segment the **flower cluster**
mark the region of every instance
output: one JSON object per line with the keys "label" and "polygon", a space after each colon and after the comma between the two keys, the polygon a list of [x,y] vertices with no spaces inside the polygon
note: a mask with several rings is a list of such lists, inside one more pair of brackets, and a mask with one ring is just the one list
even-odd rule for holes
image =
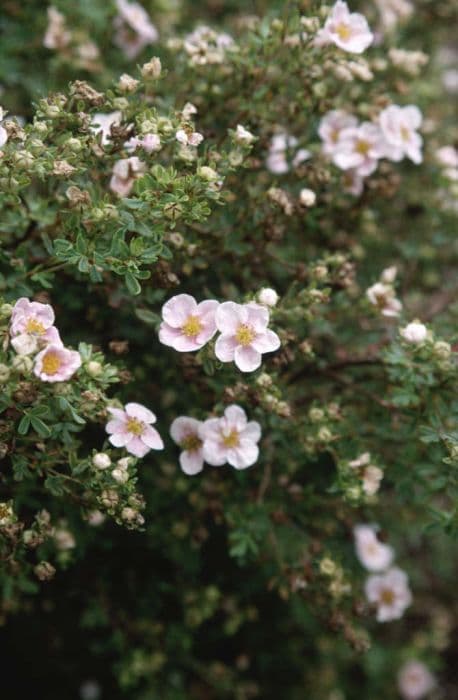
{"label": "flower cluster", "polygon": [[321,119],[318,132],[322,142],[323,153],[327,157],[349,177],[352,184],[348,189],[353,194],[357,195],[362,193],[364,179],[376,171],[380,159],[384,158],[397,162],[407,157],[418,165],[422,160],[422,139],[417,131],[422,122],[422,114],[416,106],[401,107],[396,105],[391,105],[380,112],[377,121],[373,122],[366,121],[361,123],[352,115],[342,110],[331,110]]}
{"label": "flower cluster", "polygon": [[384,622],[400,618],[412,601],[412,595],[409,588],[407,575],[401,569],[391,566],[394,556],[394,550],[390,546],[379,541],[374,527],[367,525],[359,525],[354,528],[355,547],[357,555],[361,563],[371,572],[384,572],[370,575],[365,584],[365,591],[368,601],[376,607],[378,622]]}
{"label": "flower cluster", "polygon": [[261,427],[257,421],[248,421],[245,411],[239,405],[230,405],[225,410],[223,416],[216,418],[210,418],[202,422],[187,416],[182,416],[175,419],[172,424],[170,430],[171,437],[182,449],[179,460],[183,471],[190,476],[202,472],[204,461],[213,466],[220,466],[227,463],[239,470],[250,467],[257,461],[259,453],[258,443],[261,437]]}
{"label": "flower cluster", "polygon": [[230,35],[226,33],[219,33],[207,26],[203,25],[197,27],[194,31],[186,35],[183,42],[184,49],[189,58],[190,64],[196,66],[211,64],[221,64],[225,60],[226,52],[235,49],[234,41]]}
{"label": "flower cluster", "polygon": [[33,369],[34,374],[43,382],[60,382],[69,380],[81,365],[81,358],[79,352],[65,348],[60,338],[59,332],[54,325],[55,315],[51,305],[31,301],[23,296],[16,302],[13,308],[10,325],[11,344],[19,355],[26,356],[35,355]]}
{"label": "flower cluster", "polygon": [[215,343],[215,355],[222,362],[234,362],[242,372],[252,372],[260,367],[262,354],[277,350],[280,346],[280,338],[268,327],[270,315],[267,307],[253,302],[242,304],[231,302],[218,303],[214,300],[208,300],[198,303],[191,295],[180,294],[171,298],[162,308],[162,321],[159,331],[159,338],[162,343],[182,352],[198,350],[211,340],[217,331],[221,332]]}
{"label": "flower cluster", "polygon": [[402,302],[396,296],[394,285],[397,273],[397,268],[393,266],[385,269],[382,273],[379,281],[366,290],[366,296],[370,303],[378,309],[383,316],[388,317],[398,317],[402,309]]}
{"label": "flower cluster", "polygon": [[156,28],[152,23],[146,11],[143,6],[136,2],[128,2],[128,0],[116,0],[118,14],[114,20],[115,35],[114,40],[115,45],[122,49],[128,59],[133,59],[148,45],[158,40],[158,32]]}
{"label": "flower cluster", "polygon": [[311,155],[308,150],[301,148],[297,149],[298,142],[297,138],[285,132],[281,131],[273,135],[269,146],[269,150],[266,161],[266,165],[269,171],[274,174],[285,174],[289,171],[291,167],[295,168],[308,159]]}

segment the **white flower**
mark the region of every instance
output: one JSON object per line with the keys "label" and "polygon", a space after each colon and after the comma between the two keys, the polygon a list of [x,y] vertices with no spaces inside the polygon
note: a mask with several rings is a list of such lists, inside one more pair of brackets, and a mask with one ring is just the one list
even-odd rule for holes
{"label": "white flower", "polygon": [[391,284],[395,281],[397,274],[397,267],[395,266],[391,266],[387,268],[386,268],[382,271],[381,276],[380,278],[383,283],[387,284]]}
{"label": "white flower", "polygon": [[122,118],[122,113],[119,111],[115,111],[110,113],[97,113],[93,115],[91,122],[91,131],[96,134],[102,133],[102,137],[101,141],[102,145],[106,145],[110,142],[111,134],[111,125],[120,125]]}
{"label": "white flower", "polygon": [[262,354],[275,351],[280,347],[280,339],[276,333],[267,328],[269,321],[269,312],[267,308],[258,304],[250,303],[242,305],[231,302],[225,302],[219,305],[215,315],[216,327],[221,333],[215,344],[215,355],[222,362],[234,362],[239,369],[244,372],[250,372],[256,370],[261,364]]}
{"label": "white flower", "polygon": [[206,463],[215,466],[220,466],[227,462],[236,469],[244,469],[252,465],[257,461],[259,453],[258,443],[261,436],[260,424],[255,421],[248,422],[245,412],[242,408],[236,405],[226,407],[223,417],[210,419],[205,422],[202,428],[202,435],[204,439],[203,453]]}
{"label": "white flower", "polygon": [[127,403],[123,409],[108,407],[108,410],[112,417],[106,426],[106,430],[109,434],[109,442],[116,447],[124,447],[131,454],[140,458],[144,457],[151,449],[160,450],[164,447],[162,439],[156,429],[151,426],[156,422],[156,415],[145,407],[137,403]]}
{"label": "white flower", "polygon": [[398,685],[401,696],[406,700],[420,700],[426,696],[435,686],[436,682],[434,677],[426,666],[422,663],[416,660],[410,660],[403,665],[398,674]]}
{"label": "white flower", "polygon": [[183,129],[179,129],[176,133],[175,136],[178,142],[186,146],[192,146],[197,147],[203,140],[203,135],[197,132],[188,132]]}
{"label": "white flower", "polygon": [[418,107],[411,105],[405,107],[401,107],[396,105],[391,105],[382,111],[379,116],[379,123],[385,140],[385,144],[382,148],[381,155],[393,161],[397,162],[407,157],[416,164],[422,163],[422,137],[417,133],[417,129],[421,126],[422,120],[422,115]]}
{"label": "white flower", "polygon": [[258,295],[258,299],[259,303],[265,306],[273,307],[278,303],[279,296],[275,290],[271,288],[264,288],[259,291]]}
{"label": "white flower", "polygon": [[203,451],[203,423],[193,418],[186,416],[180,416],[173,421],[170,428],[170,434],[175,443],[179,445],[182,449],[179,459],[180,465],[184,473],[188,475],[194,475],[202,471],[204,462]]}
{"label": "white flower", "polygon": [[458,150],[453,146],[445,146],[438,149],[435,154],[437,160],[440,165],[447,168],[458,168]]}
{"label": "white flower", "polygon": [[381,153],[382,135],[380,128],[376,125],[369,122],[363,122],[359,126],[346,128],[340,134],[339,139],[332,154],[332,160],[338,167],[344,170],[352,170],[359,176],[365,177],[371,174],[376,170]]}
{"label": "white flower", "polygon": [[92,459],[92,464],[98,469],[104,470],[111,466],[111,460],[108,454],[104,453],[95,453]]}
{"label": "white flower", "polygon": [[[269,152],[266,161],[266,165],[269,171],[275,174],[282,174],[287,173],[290,169],[290,161],[289,156],[291,156],[291,166],[296,167],[309,158],[311,154],[308,150],[304,149],[295,150],[298,143],[296,138],[284,132],[280,132],[273,136],[269,148]],[[295,154],[292,153],[296,150]]]}
{"label": "white flower", "polygon": [[299,194],[299,198],[300,204],[306,207],[312,207],[316,202],[316,194],[313,190],[306,188],[302,188]]}
{"label": "white flower", "polygon": [[39,342],[37,336],[33,334],[22,333],[12,338],[11,343],[15,350],[18,355],[28,355],[32,354],[36,352],[39,346]]}
{"label": "white flower", "polygon": [[121,483],[126,483],[129,479],[129,475],[127,471],[123,469],[117,468],[116,468],[112,470],[111,475],[116,482]]}
{"label": "white flower", "polygon": [[362,453],[359,457],[354,460],[349,462],[349,466],[353,468],[357,468],[368,465],[370,461],[371,457],[370,453],[368,452],[364,452],[366,453]]}
{"label": "white flower", "polygon": [[239,143],[247,145],[251,144],[255,140],[255,136],[249,131],[244,127],[242,125],[238,124],[236,128],[235,135],[235,140]]}
{"label": "white flower", "polygon": [[428,332],[427,327],[419,321],[413,321],[399,331],[401,336],[409,343],[414,344],[421,344],[426,340]]}
{"label": "white flower", "polygon": [[341,135],[342,131],[357,126],[358,120],[351,114],[349,114],[342,109],[334,109],[322,116],[318,130],[318,134],[323,142],[323,153],[331,157],[335,151]]}
{"label": "white flower", "polygon": [[362,482],[363,490],[366,495],[371,496],[375,495],[378,491],[380,487],[381,480],[383,479],[383,471],[378,467],[374,465],[369,465],[363,470],[362,477]]}
{"label": "white flower", "polygon": [[384,316],[391,317],[399,316],[400,312],[402,309],[402,304],[395,296],[395,291],[392,286],[379,282],[367,289],[366,294],[371,304],[377,307]]}
{"label": "white flower", "polygon": [[158,32],[155,26],[151,22],[149,17],[143,6],[136,2],[129,2],[126,0],[116,0],[117,9],[119,14],[114,20],[114,24],[116,31],[114,39],[114,43],[123,50],[128,59],[133,59],[149,44],[155,42],[158,38]]}
{"label": "white flower", "polygon": [[318,43],[333,43],[340,48],[345,51],[359,54],[364,52],[372,43],[374,37],[364,16],[359,13],[350,13],[347,3],[340,0],[338,0],[333,7],[331,13],[326,21],[323,29],[317,35]]}
{"label": "white flower", "polygon": [[395,566],[387,572],[383,574],[369,576],[365,585],[365,591],[368,601],[376,606],[377,610],[377,621],[382,622],[398,619],[403,616],[405,609],[412,603],[412,595],[408,585],[408,578],[405,572]]}
{"label": "white flower", "polygon": [[389,567],[393,561],[394,553],[393,549],[388,545],[384,544],[378,540],[375,529],[368,525],[358,525],[353,529],[356,553],[363,566],[370,571],[375,572],[383,571]]}

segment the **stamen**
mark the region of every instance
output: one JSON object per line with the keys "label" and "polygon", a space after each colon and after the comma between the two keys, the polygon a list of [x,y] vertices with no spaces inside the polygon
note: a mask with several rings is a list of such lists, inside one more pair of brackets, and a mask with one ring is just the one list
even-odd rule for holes
{"label": "stamen", "polygon": [[202,329],[202,324],[198,316],[190,315],[182,327],[182,330],[185,336],[190,337],[194,337],[200,333]]}
{"label": "stamen", "polygon": [[197,434],[191,434],[185,436],[181,443],[181,447],[186,451],[195,451],[199,449],[202,445],[202,441]]}
{"label": "stamen", "polygon": [[256,335],[256,334],[252,327],[245,324],[241,324],[238,328],[236,332],[236,338],[239,344],[243,346],[248,346],[252,342]]}
{"label": "stamen", "polygon": [[224,436],[223,435],[222,441],[225,446],[229,448],[234,448],[238,446],[239,444],[239,434],[237,430],[236,429],[232,429],[228,435]]}
{"label": "stamen", "polygon": [[34,334],[43,335],[45,332],[45,328],[41,322],[34,318],[31,318],[27,321],[25,329],[27,333]]}
{"label": "stamen", "polygon": [[371,146],[369,142],[362,140],[358,140],[356,144],[356,146],[355,150],[360,154],[364,156],[367,156]]}
{"label": "stamen", "polygon": [[341,40],[344,41],[348,40],[351,36],[352,35],[352,31],[350,26],[344,23],[339,23],[336,28],[336,32]]}
{"label": "stamen", "polygon": [[126,427],[127,431],[137,436],[142,435],[145,426],[143,422],[138,419],[134,417],[129,417],[126,423]]}
{"label": "stamen", "polygon": [[61,366],[61,359],[57,353],[53,352],[49,352],[44,355],[42,362],[42,368],[44,373],[48,375],[53,375],[57,373]]}

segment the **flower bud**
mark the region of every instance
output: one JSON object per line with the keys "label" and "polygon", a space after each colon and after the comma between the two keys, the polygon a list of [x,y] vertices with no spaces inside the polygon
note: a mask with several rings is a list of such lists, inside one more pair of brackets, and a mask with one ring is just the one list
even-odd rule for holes
{"label": "flower bud", "polygon": [[56,572],[56,568],[49,563],[49,562],[43,561],[35,566],[34,571],[35,574],[40,581],[48,581],[52,579]]}
{"label": "flower bud", "polygon": [[95,453],[92,458],[92,464],[98,469],[104,470],[111,466],[111,460],[108,454],[104,453]]}
{"label": "flower bud", "polygon": [[259,291],[258,295],[258,299],[259,303],[265,306],[273,307],[277,304],[279,297],[277,293],[274,289],[270,288],[264,288]]}
{"label": "flower bud", "polygon": [[127,471],[122,469],[116,468],[112,470],[111,475],[115,481],[122,484],[127,482],[129,478],[129,475]]}
{"label": "flower bud", "polygon": [[141,67],[141,74],[143,78],[160,78],[162,68],[161,64],[161,60],[157,57],[153,57],[146,63]]}
{"label": "flower bud", "polygon": [[88,362],[86,366],[86,370],[90,376],[95,377],[101,374],[102,370],[103,370],[103,366],[100,362],[93,360]]}
{"label": "flower bud", "polygon": [[312,207],[316,202],[316,194],[312,190],[307,188],[302,188],[299,195],[299,200],[301,205],[307,207]]}

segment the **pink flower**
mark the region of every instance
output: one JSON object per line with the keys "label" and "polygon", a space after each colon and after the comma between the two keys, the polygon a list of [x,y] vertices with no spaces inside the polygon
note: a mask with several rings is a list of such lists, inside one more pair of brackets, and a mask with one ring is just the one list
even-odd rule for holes
{"label": "pink flower", "polygon": [[35,375],[44,382],[57,382],[66,381],[71,378],[81,365],[81,357],[79,352],[67,349],[61,345],[51,343],[35,356],[35,362],[33,370]]}
{"label": "pink flower", "polygon": [[242,305],[231,302],[223,302],[218,308],[216,314],[216,325],[221,334],[216,341],[215,348],[216,357],[223,362],[229,362],[234,361],[237,367],[244,372],[255,371],[261,364],[261,354],[277,350],[280,346],[280,340],[277,334],[267,328],[269,321],[269,313],[268,308],[252,302]]}
{"label": "pink flower", "polygon": [[10,327],[10,332],[12,336],[24,333],[40,336],[45,335],[46,331],[52,327],[54,323],[55,317],[54,311],[50,305],[37,302],[30,302],[28,298],[22,297],[15,302],[12,313]]}
{"label": "pink flower", "polygon": [[365,590],[366,596],[369,602],[376,605],[377,609],[377,621],[384,622],[401,618],[405,610],[412,603],[412,595],[408,585],[408,579],[406,573],[397,567],[393,567],[387,572],[381,575],[373,575],[368,577],[365,586]]}
{"label": "pink flower", "polygon": [[129,158],[118,160],[113,167],[113,173],[109,185],[111,190],[122,197],[127,197],[129,194],[133,186],[136,178],[141,177],[146,170],[146,166],[136,155]]}
{"label": "pink flower", "polygon": [[245,411],[237,405],[230,405],[224,410],[224,417],[209,419],[205,422],[200,432],[204,439],[203,452],[204,458],[207,463],[214,466],[220,466],[227,462],[236,469],[244,469],[252,465],[257,461],[259,453],[258,443],[261,436],[260,424],[255,421],[247,422]]}
{"label": "pink flower", "polygon": [[317,36],[319,43],[333,43],[341,49],[345,51],[358,54],[362,53],[372,44],[374,37],[364,16],[359,13],[350,13],[347,3],[340,0],[338,0],[333,7],[331,13],[326,21],[323,29]]}
{"label": "pink flower", "polygon": [[366,290],[366,295],[370,303],[378,308],[382,315],[389,317],[398,317],[402,309],[402,302],[396,298],[395,291],[391,285],[381,282],[377,282]]}
{"label": "pink flower", "polygon": [[392,564],[394,553],[393,548],[379,541],[375,529],[369,525],[357,525],[353,531],[355,542],[356,553],[361,564],[370,571],[378,572],[388,568]]}
{"label": "pink flower", "polygon": [[108,407],[108,410],[113,417],[106,425],[106,431],[110,434],[109,442],[116,447],[124,447],[130,453],[140,458],[145,456],[151,449],[160,450],[164,447],[162,439],[156,429],[150,426],[156,422],[156,416],[149,410],[143,406],[137,403],[127,403],[123,409]]}
{"label": "pink flower", "polygon": [[133,59],[149,44],[157,41],[159,35],[156,28],[151,22],[146,10],[137,2],[130,3],[126,0],[116,0],[119,15],[114,19],[114,24],[116,31],[114,43],[123,50],[128,59]]}
{"label": "pink flower", "polygon": [[176,133],[175,136],[178,142],[185,146],[192,146],[197,147],[203,140],[203,136],[198,132],[187,131],[183,129],[179,129]]}
{"label": "pink flower", "polygon": [[162,306],[162,322],[159,331],[160,342],[181,352],[195,351],[201,348],[212,338],[216,331],[215,318],[215,312],[219,305],[216,300],[206,300],[198,304],[194,298],[187,294],[180,294],[173,297]]}
{"label": "pink flower", "polygon": [[[273,136],[269,148],[269,152],[266,161],[266,165],[269,171],[275,174],[282,174],[287,173],[290,169],[290,163],[287,157],[289,152],[292,157],[291,163],[292,167],[296,167],[309,158],[311,154],[307,149],[296,149],[298,142],[296,138],[284,132],[279,132]],[[296,150],[294,157],[291,151]]]}
{"label": "pink flower", "polygon": [[203,423],[191,417],[186,416],[182,416],[175,419],[171,425],[170,430],[170,434],[175,443],[179,445],[183,450],[180,455],[179,460],[183,472],[189,475],[194,475],[202,471],[204,462],[203,451],[203,437],[202,433]]}
{"label": "pink flower", "polygon": [[159,151],[161,148],[161,144],[160,139],[158,135],[153,133],[149,133],[140,138],[134,136],[125,143],[125,148],[130,151],[140,148],[144,149],[146,152],[151,153],[155,151]]}
{"label": "pink flower", "polygon": [[340,168],[344,170],[353,170],[355,174],[364,177],[369,175],[377,169],[378,160],[381,156],[381,151],[382,135],[379,127],[369,122],[364,122],[356,127],[351,127],[342,131],[339,139],[333,154],[333,162]]}
{"label": "pink flower", "polygon": [[385,142],[382,152],[383,156],[393,161],[401,161],[405,156],[417,164],[422,163],[422,137],[415,131],[421,126],[422,120],[422,115],[418,107],[412,105],[404,107],[392,105],[382,111],[379,117],[379,121]]}
{"label": "pink flower", "polygon": [[403,665],[398,675],[398,685],[401,696],[406,700],[420,700],[426,696],[435,686],[436,682],[434,677],[426,666],[422,663],[416,660],[410,660]]}
{"label": "pink flower", "polygon": [[355,117],[342,110],[332,110],[323,116],[319,124],[318,133],[323,143],[323,151],[326,155],[331,156],[335,153],[338,148],[338,144],[343,130],[357,126],[358,121]]}

